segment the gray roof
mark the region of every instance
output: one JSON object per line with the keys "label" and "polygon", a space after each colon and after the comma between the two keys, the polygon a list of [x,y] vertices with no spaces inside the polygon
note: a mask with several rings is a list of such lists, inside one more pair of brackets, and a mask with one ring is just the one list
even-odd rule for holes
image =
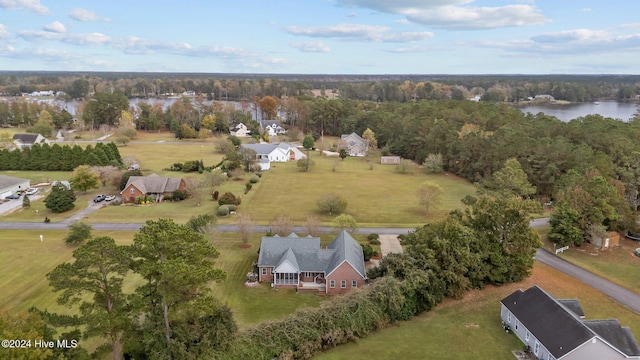
{"label": "gray roof", "polygon": [[347,144],[349,148],[351,148],[357,145],[359,146],[366,147],[368,146],[368,140],[363,139],[363,138],[354,132],[350,134],[342,134],[341,136],[341,140],[347,141]]}
{"label": "gray roof", "polygon": [[260,126],[265,127],[271,125],[275,125],[281,127],[281,121],[279,120],[260,120],[259,123]]}
{"label": "gray roof", "polygon": [[366,275],[362,247],[344,230],[323,250],[320,245],[320,239],[316,237],[306,237],[302,238],[293,233],[286,237],[263,237],[261,244],[258,262],[258,266],[277,267],[287,261],[297,268],[299,272],[324,272],[328,274],[337,268],[342,262],[347,261],[364,279]]}
{"label": "gray roof", "polygon": [[537,286],[533,286],[525,291],[519,290],[504,298],[501,302],[551,353],[555,358],[559,358],[583,344],[596,335],[582,323],[574,314]]}
{"label": "gray roof", "polygon": [[557,301],[561,304],[567,308],[580,318],[584,318],[585,314],[578,300],[576,299],[558,299]]}
{"label": "gray roof", "polygon": [[172,192],[179,189],[182,178],[172,178],[159,176],[156,174],[152,174],[148,176],[132,176],[129,178],[125,189],[131,185],[135,186],[137,189],[146,194],[153,193],[157,193]]}
{"label": "gray roof", "polygon": [[640,349],[631,331],[628,327],[622,327],[617,320],[613,319],[607,320],[592,320],[584,321],[584,324],[590,329],[606,341],[628,356],[640,356]]}
{"label": "gray roof", "polygon": [[29,182],[29,179],[20,178],[3,175],[0,175],[0,189],[2,189],[10,187],[21,184],[25,182]]}
{"label": "gray roof", "polygon": [[19,140],[21,143],[26,144],[34,144],[40,134],[29,134],[24,133],[20,134],[14,134],[12,139],[15,140]]}
{"label": "gray roof", "polygon": [[286,151],[291,147],[288,143],[282,142],[280,143],[273,143],[251,144],[243,144],[240,146],[240,150],[244,148],[252,149],[252,150],[256,151],[257,155],[265,155],[269,154],[273,151],[278,148],[282,149]]}

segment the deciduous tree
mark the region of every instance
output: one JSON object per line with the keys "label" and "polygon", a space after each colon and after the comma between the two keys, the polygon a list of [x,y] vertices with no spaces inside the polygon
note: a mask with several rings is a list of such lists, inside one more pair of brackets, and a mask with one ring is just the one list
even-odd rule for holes
{"label": "deciduous tree", "polygon": [[330,215],[337,215],[343,213],[346,209],[348,204],[346,200],[334,193],[330,193],[325,195],[317,202],[320,211],[326,213]]}
{"label": "deciduous tree", "polygon": [[444,192],[441,187],[435,184],[426,184],[419,188],[417,195],[418,197],[420,206],[425,210],[425,214],[428,215],[430,211],[439,207],[442,200],[442,196]]}
{"label": "deciduous tree", "polygon": [[351,234],[357,230],[357,223],[355,219],[351,215],[345,214],[340,214],[333,220],[333,224],[334,228],[338,233],[344,230]]}
{"label": "deciduous tree", "polygon": [[66,236],[64,240],[66,244],[74,245],[78,245],[91,238],[91,233],[92,229],[91,225],[85,223],[83,222],[79,221],[69,225],[69,232],[67,236]]}
{"label": "deciduous tree", "polygon": [[99,188],[100,181],[99,174],[94,171],[90,166],[86,165],[82,165],[75,168],[69,180],[73,189],[80,191],[85,192],[89,189],[95,188]]}
{"label": "deciduous tree", "polygon": [[254,224],[252,217],[248,214],[244,213],[239,213],[236,218],[236,225],[238,229],[238,233],[241,235],[242,242],[245,247],[248,243]]}
{"label": "deciduous tree", "polygon": [[279,235],[280,236],[287,236],[293,232],[293,223],[290,215],[281,213],[276,216],[271,222],[270,226],[271,232]]}

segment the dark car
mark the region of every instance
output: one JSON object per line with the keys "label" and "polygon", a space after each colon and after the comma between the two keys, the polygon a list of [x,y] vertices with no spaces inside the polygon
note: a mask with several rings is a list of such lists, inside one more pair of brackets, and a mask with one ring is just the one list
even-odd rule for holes
{"label": "dark car", "polygon": [[104,194],[101,194],[94,197],[93,202],[97,202],[96,203],[104,201],[106,197]]}
{"label": "dark car", "polygon": [[7,196],[6,195],[5,199],[19,199],[20,197],[20,195],[16,194],[12,194]]}

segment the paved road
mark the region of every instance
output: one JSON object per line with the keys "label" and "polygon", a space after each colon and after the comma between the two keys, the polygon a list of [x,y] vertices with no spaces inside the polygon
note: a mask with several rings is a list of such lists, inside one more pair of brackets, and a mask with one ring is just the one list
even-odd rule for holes
{"label": "paved road", "polygon": [[538,249],[536,255],[537,260],[575,278],[596,289],[601,291],[615,301],[640,314],[640,294],[634,292],[613,283],[590,272],[570,263],[563,259],[542,249]]}

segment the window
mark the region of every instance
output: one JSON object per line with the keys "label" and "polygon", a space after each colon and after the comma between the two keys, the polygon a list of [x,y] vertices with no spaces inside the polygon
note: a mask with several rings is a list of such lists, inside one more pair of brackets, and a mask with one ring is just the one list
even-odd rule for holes
{"label": "window", "polygon": [[537,356],[539,352],[540,346],[539,342],[536,339],[534,349],[534,355],[536,355]]}
{"label": "window", "polygon": [[346,280],[341,280],[341,288],[346,288]]}
{"label": "window", "polygon": [[515,325],[515,330],[518,330],[519,321],[517,319]]}
{"label": "window", "polygon": [[507,322],[510,323],[511,323],[511,314],[512,313],[508,312]]}
{"label": "window", "polygon": [[135,189],[133,188],[130,189],[130,194],[134,194],[135,193]]}
{"label": "window", "polygon": [[266,268],[262,268],[262,275],[266,275],[267,273],[267,269]]}
{"label": "window", "polygon": [[330,280],[330,288],[335,288],[335,280]]}
{"label": "window", "polygon": [[273,268],[270,268],[270,274],[273,274],[274,270]]}
{"label": "window", "polygon": [[352,280],[352,286],[353,288],[357,287],[357,281],[356,280]]}
{"label": "window", "polygon": [[525,341],[528,342],[530,337],[530,335],[529,331],[527,331],[525,337]]}

